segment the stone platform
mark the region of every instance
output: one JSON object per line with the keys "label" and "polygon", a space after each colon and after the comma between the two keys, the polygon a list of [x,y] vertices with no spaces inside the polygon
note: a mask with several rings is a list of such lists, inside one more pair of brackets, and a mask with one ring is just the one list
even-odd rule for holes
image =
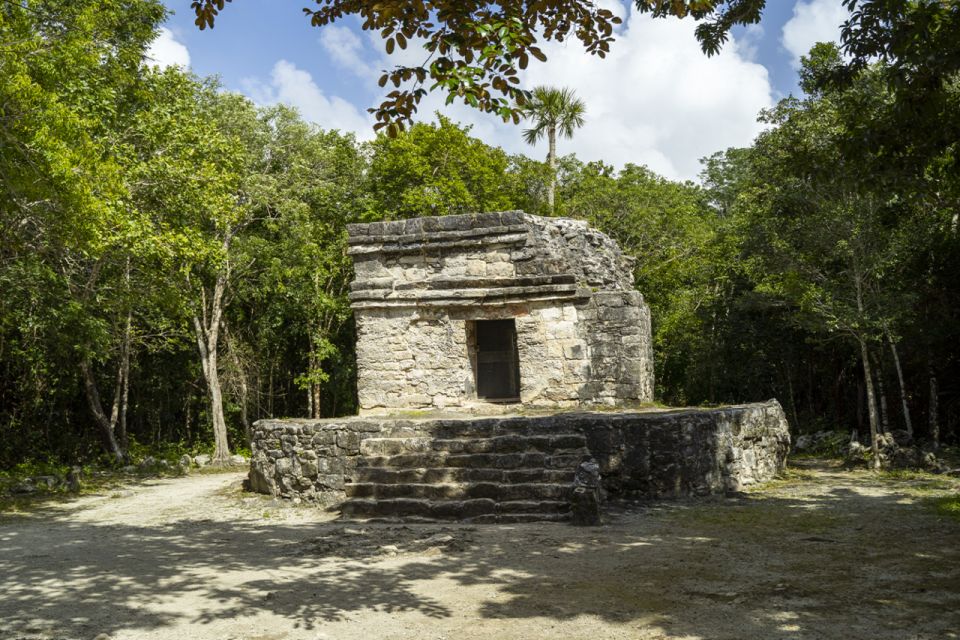
{"label": "stone platform", "polygon": [[770,479],[784,467],[790,441],[786,419],[778,402],[770,401],[724,408],[560,413],[543,415],[479,416],[358,417],[322,420],[261,420],[254,425],[249,486],[252,490],[340,510],[344,517],[507,522],[568,519],[574,472],[583,458],[593,457],[599,464],[603,489],[611,498],[700,496],[734,491]]}

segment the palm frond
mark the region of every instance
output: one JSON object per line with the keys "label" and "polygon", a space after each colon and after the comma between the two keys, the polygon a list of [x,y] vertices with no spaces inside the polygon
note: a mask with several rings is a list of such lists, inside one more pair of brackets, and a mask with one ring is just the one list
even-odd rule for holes
{"label": "palm frond", "polygon": [[576,96],[575,92],[568,88],[557,88],[545,86],[536,86],[531,93],[531,98],[526,105],[526,118],[535,123],[533,128],[524,130],[523,134],[524,140],[530,144],[535,144],[550,127],[555,128],[563,137],[572,138],[574,131],[585,124],[585,103]]}

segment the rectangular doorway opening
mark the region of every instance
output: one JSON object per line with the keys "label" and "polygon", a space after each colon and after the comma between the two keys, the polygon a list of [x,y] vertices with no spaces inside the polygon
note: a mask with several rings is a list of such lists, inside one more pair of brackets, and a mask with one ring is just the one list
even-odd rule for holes
{"label": "rectangular doorway opening", "polygon": [[507,320],[476,320],[475,326],[476,380],[477,397],[485,400],[501,402],[520,401],[520,377],[515,320]]}

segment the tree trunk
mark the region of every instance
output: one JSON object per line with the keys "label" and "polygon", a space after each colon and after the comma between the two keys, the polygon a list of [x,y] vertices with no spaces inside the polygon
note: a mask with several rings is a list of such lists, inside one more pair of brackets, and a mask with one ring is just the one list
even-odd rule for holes
{"label": "tree trunk", "polygon": [[548,165],[550,172],[550,179],[547,192],[548,206],[550,214],[554,213],[556,177],[556,128],[551,126],[548,130],[548,140],[549,144],[548,157]]}
{"label": "tree trunk", "polygon": [[249,388],[246,376],[246,371],[239,357],[235,342],[232,336],[227,330],[227,326],[224,323],[224,334],[227,341],[228,351],[228,355],[231,357],[238,381],[240,399],[241,421],[243,425],[246,444],[249,448],[252,442],[252,430],[249,418],[248,408]]}
{"label": "tree trunk", "polygon": [[132,324],[132,312],[128,312],[122,347],[121,348],[121,377],[122,391],[120,403],[119,417],[117,423],[117,438],[123,451],[126,452],[129,448],[127,424],[127,418],[129,402],[129,391],[130,383],[129,379]]}
{"label": "tree trunk", "polygon": [[872,465],[875,471],[880,469],[880,462],[878,440],[878,414],[870,362],[869,355],[866,343],[863,339],[858,337],[859,344],[860,344],[867,397],[867,402],[870,428],[871,448],[873,456],[873,461]]}
{"label": "tree trunk", "polygon": [[[321,414],[320,401],[321,403],[321,391],[319,382],[314,381],[309,384],[309,399],[310,417],[314,419],[319,419]],[[316,355],[314,342],[311,337],[310,344],[311,351],[309,359],[310,375],[312,379],[319,369],[319,362]]]}
{"label": "tree trunk", "polygon": [[85,392],[89,407],[100,432],[101,438],[108,453],[112,455],[118,464],[122,464],[125,460],[125,456],[116,438],[114,431],[114,425],[104,411],[89,359],[85,359],[81,362],[80,367],[83,379]]}
{"label": "tree trunk", "polygon": [[241,420],[243,424],[247,448],[252,444],[252,427],[249,420],[248,403],[248,394],[249,396],[248,386],[244,375],[241,374],[240,386],[241,396],[240,400],[241,404]]}
{"label": "tree trunk", "polygon": [[876,356],[877,364],[877,386],[879,391],[880,427],[881,433],[889,433],[890,429],[890,424],[888,406],[885,385],[885,379],[882,362],[882,351]]}
{"label": "tree trunk", "polygon": [[321,386],[317,383],[311,384],[311,402],[313,410],[312,419],[321,419]]}
{"label": "tree trunk", "polygon": [[939,432],[939,397],[938,382],[932,367],[928,368],[929,382],[929,420],[928,424],[929,436],[935,448],[939,448],[940,433]]}
{"label": "tree trunk", "polygon": [[188,444],[192,444],[193,440],[193,437],[191,429],[192,405],[192,400],[193,394],[192,390],[189,390],[184,402],[184,408],[185,420],[184,427]]}
{"label": "tree trunk", "polygon": [[271,356],[270,371],[268,381],[268,404],[267,409],[268,417],[273,418],[274,416],[273,412],[274,404],[274,380],[275,362]]}
{"label": "tree trunk", "polygon": [[[862,336],[855,333],[854,335],[860,346],[864,375],[864,381],[866,386],[871,445],[873,456],[873,470],[880,470],[880,462],[878,440],[878,424],[877,405],[876,401],[867,342]],[[855,253],[853,263],[854,283],[856,295],[857,310],[862,320],[864,314],[864,307],[862,295],[863,282],[858,260]]]}
{"label": "tree trunk", "polygon": [[782,361],[785,370],[788,386],[789,399],[793,417],[793,423],[795,428],[799,428],[799,420],[795,397],[794,387],[789,367]]}
{"label": "tree trunk", "polygon": [[865,386],[863,381],[857,378],[857,388],[856,425],[851,434],[851,442],[859,442],[859,436],[863,431],[865,408]]}
{"label": "tree trunk", "polygon": [[223,309],[223,299],[227,283],[229,268],[225,267],[217,276],[213,294],[211,298],[209,312],[207,308],[206,295],[202,295],[202,318],[194,314],[193,321],[197,343],[201,359],[202,369],[208,390],[215,443],[215,449],[212,461],[215,464],[226,464],[229,460],[230,454],[227,437],[227,430],[223,410],[222,392],[218,369],[218,341]]}
{"label": "tree trunk", "polygon": [[227,432],[223,410],[222,393],[215,360],[211,364],[211,378],[209,382],[211,405],[215,443],[215,448],[213,459],[214,464],[225,464],[229,461],[230,455]]}
{"label": "tree trunk", "polygon": [[906,430],[911,437],[913,436],[913,428],[904,381],[901,365],[896,345],[888,331],[887,336],[893,358],[898,379],[903,415]]}

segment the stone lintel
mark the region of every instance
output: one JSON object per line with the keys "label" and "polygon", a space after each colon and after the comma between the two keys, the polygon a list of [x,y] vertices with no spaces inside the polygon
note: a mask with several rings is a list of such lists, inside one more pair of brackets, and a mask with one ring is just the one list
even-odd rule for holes
{"label": "stone lintel", "polygon": [[577,281],[573,274],[552,274],[543,276],[509,277],[463,277],[435,278],[420,282],[398,282],[394,279],[387,277],[375,278],[367,280],[355,280],[351,285],[351,291],[355,292],[386,289],[399,291],[414,290],[425,290],[430,291],[439,290],[498,289],[514,287],[535,287],[549,285],[558,285],[573,284]]}
{"label": "stone lintel", "polygon": [[451,230],[413,233],[364,235],[354,236],[349,236],[348,243],[354,245],[404,244],[419,242],[447,241],[497,235],[504,235],[527,232],[528,228],[524,225],[511,225],[468,229],[455,229]]}
{"label": "stone lintel", "polygon": [[473,248],[479,245],[485,247],[500,246],[524,246],[528,239],[528,229],[519,226],[518,230],[504,233],[488,233],[486,229],[477,230],[476,234],[465,236],[459,232],[443,239],[425,235],[413,236],[403,236],[401,241],[396,237],[384,237],[379,241],[370,241],[354,244],[348,248],[348,255],[394,254],[417,253],[452,249]]}
{"label": "stone lintel", "polygon": [[[416,308],[423,307],[442,308],[500,306],[531,302],[560,301],[578,303],[588,301],[593,293],[590,289],[579,288],[574,285],[559,285],[555,287],[520,287],[512,289],[486,290],[473,290],[449,292],[433,292],[440,295],[432,298],[419,292],[414,295],[381,297],[371,296],[365,299],[351,297],[351,308],[356,309],[387,308]],[[463,294],[459,297],[452,297],[451,293]],[[363,293],[386,293],[388,292],[361,292]]]}

